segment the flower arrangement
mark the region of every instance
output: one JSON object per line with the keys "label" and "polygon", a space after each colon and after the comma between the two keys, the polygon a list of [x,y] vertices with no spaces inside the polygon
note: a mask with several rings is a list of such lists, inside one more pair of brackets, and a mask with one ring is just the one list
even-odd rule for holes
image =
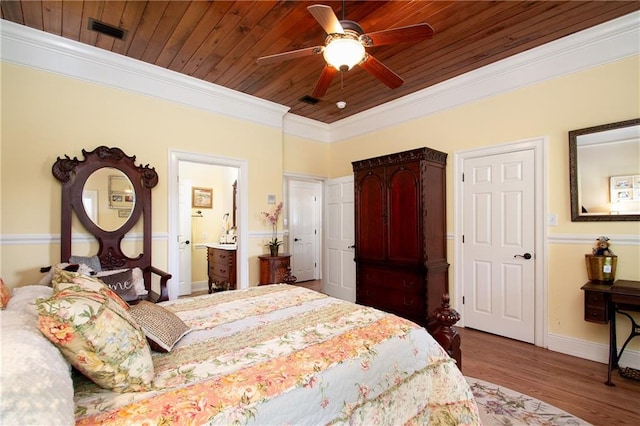
{"label": "flower arrangement", "polygon": [[278,240],[277,235],[277,225],[279,217],[282,211],[283,203],[279,202],[276,206],[273,212],[260,212],[267,220],[271,225],[273,229],[273,236],[266,245],[269,247],[271,255],[274,256],[278,254],[279,246],[283,244],[283,242]]}

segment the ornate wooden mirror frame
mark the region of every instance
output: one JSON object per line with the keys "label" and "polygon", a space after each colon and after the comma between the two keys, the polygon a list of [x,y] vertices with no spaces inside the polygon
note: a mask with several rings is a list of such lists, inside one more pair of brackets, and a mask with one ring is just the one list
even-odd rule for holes
{"label": "ornate wooden mirror frame", "polygon": [[[83,149],[84,160],[67,157],[57,159],[52,168],[52,173],[62,184],[61,227],[61,261],[66,263],[72,254],[72,221],[74,213],[84,228],[97,239],[99,246],[97,255],[104,269],[128,268],[138,267],[142,270],[146,288],[149,292],[148,299],[156,302],[168,300],[167,282],[171,275],[151,265],[152,253],[151,189],[158,184],[158,177],[154,168],[135,164],[136,156],[127,156],[121,149],[101,146],[90,152]],[[97,225],[87,213],[83,201],[83,192],[86,181],[95,172],[103,168],[110,168],[118,170],[128,178],[132,185],[134,201],[130,214],[122,226],[114,230],[106,230]],[[137,224],[141,217],[143,221],[143,235],[142,252],[136,257],[128,257],[122,250],[121,243],[126,234]],[[152,291],[152,273],[160,277],[160,295]]]}

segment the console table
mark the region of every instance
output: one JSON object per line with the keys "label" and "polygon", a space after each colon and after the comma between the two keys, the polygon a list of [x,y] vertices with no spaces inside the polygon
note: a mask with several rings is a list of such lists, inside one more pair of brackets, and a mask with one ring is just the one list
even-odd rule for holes
{"label": "console table", "polygon": [[[640,312],[640,281],[618,280],[611,285],[596,281],[589,281],[580,288],[584,291],[585,302],[584,315],[585,321],[594,322],[604,324],[609,323],[610,331],[608,373],[606,384],[610,386],[615,386],[611,379],[613,369],[619,369],[618,363],[628,343],[635,337],[640,335],[640,324],[636,323],[631,315],[623,311],[633,311]],[[632,328],[619,353],[617,351],[616,320],[616,312],[626,316],[631,322]],[[619,373],[624,377],[640,380],[640,371],[627,367]]]}

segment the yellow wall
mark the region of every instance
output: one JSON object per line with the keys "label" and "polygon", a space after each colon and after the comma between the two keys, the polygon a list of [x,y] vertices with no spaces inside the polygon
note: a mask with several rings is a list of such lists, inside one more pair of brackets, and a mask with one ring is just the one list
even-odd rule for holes
{"label": "yellow wall", "polygon": [[[548,212],[558,214],[558,227],[548,227],[548,235],[562,234],[598,236],[607,234],[612,240],[612,248],[619,257],[617,277],[640,281],[640,247],[616,244],[616,235],[640,235],[639,222],[616,222],[582,223],[571,222],[570,207],[568,161],[568,131],[613,122],[640,117],[640,57],[634,57],[545,82],[465,105],[332,145],[330,151],[330,176],[337,177],[352,174],[351,161],[426,146],[448,153],[447,180],[447,219],[448,233],[453,233],[453,156],[455,152],[544,136],[548,138],[547,174],[548,178]],[[591,244],[550,244],[548,255],[548,332],[593,341],[606,342],[607,327],[583,322],[583,295],[580,287],[587,281],[584,254],[590,253]],[[448,244],[448,259],[452,263],[450,271],[450,286],[453,290],[454,275],[453,246]]]}
{"label": "yellow wall", "polygon": [[310,141],[302,138],[284,134],[284,172],[291,173],[303,174],[308,176],[325,177],[329,174],[329,158],[330,144]]}
{"label": "yellow wall", "polygon": [[[59,155],[82,156],[81,150],[103,145],[120,147],[127,155],[137,155],[137,162],[153,165],[160,176],[160,182],[153,192],[153,233],[166,233],[168,229],[168,150],[172,149],[247,160],[249,169],[249,211],[249,232],[264,232],[259,212],[266,208],[266,193],[274,193],[281,200],[283,163],[281,130],[243,121],[164,101],[2,62],[2,161],[1,165],[2,219],[0,231],[3,236],[36,234],[43,239],[60,233],[60,183],[51,175],[51,166]],[[37,268],[59,262],[59,245],[46,243],[2,244],[0,273],[10,287],[37,282],[40,276]],[[249,254],[251,263],[249,283],[258,283],[258,255],[264,253],[261,237],[250,241]],[[154,242],[153,263],[166,271],[168,263],[166,241]]]}
{"label": "yellow wall", "polygon": [[[248,160],[249,166],[249,233],[267,232],[259,212],[269,209],[265,194],[272,193],[282,200],[282,171],[318,176],[338,177],[351,174],[351,161],[422,146],[426,146],[449,153],[447,207],[448,232],[453,233],[452,155],[458,151],[543,136],[548,137],[548,211],[558,215],[558,226],[547,229],[550,235],[606,235],[612,238],[613,248],[619,256],[618,277],[640,280],[640,246],[616,244],[616,235],[639,235],[639,222],[571,223],[569,203],[567,131],[640,116],[639,58],[635,57],[566,76],[465,105],[345,141],[328,145],[285,135],[279,130],[155,99],[11,64],[2,63],[1,180],[0,235],[35,235],[43,238],[60,233],[60,185],[51,175],[51,164],[61,155],[81,156],[81,149],[104,145],[121,147],[126,153],[138,155],[138,161],[153,165],[162,179],[154,192],[154,233],[167,233],[167,199],[168,149],[172,149]],[[550,244],[549,249],[548,278],[548,324],[550,333],[599,342],[606,342],[606,328],[582,321],[582,294],[579,288],[587,280],[582,256],[590,250],[591,244]],[[27,241],[22,244],[4,244],[0,246],[0,273],[10,287],[38,281],[38,267],[58,262],[59,245]],[[250,240],[250,283],[257,282],[258,268],[257,255],[265,252],[261,236]],[[154,242],[154,263],[163,269],[167,266],[167,243]],[[453,245],[449,243],[449,261],[453,262]]]}

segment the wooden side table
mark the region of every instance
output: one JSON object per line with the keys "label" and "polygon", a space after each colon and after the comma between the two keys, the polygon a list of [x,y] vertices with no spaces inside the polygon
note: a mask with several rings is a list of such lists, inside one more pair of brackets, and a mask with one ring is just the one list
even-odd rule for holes
{"label": "wooden side table", "polygon": [[[631,311],[640,312],[640,281],[618,280],[611,285],[596,281],[589,281],[580,288],[584,291],[585,305],[584,317],[585,321],[594,322],[604,324],[609,323],[610,331],[608,373],[606,384],[613,387],[612,374],[612,369],[618,369],[621,376],[634,379],[640,381],[640,371],[629,367],[622,369],[618,364],[628,343],[635,337],[640,336],[640,324],[636,323],[633,317],[624,311]],[[631,331],[618,353],[616,329],[616,313],[627,317],[631,323]]]}
{"label": "wooden side table", "polygon": [[289,254],[282,254],[277,256],[263,255],[258,256],[260,261],[260,278],[259,285],[278,283],[286,283],[293,284],[297,279],[291,275],[290,261],[291,255]]}

